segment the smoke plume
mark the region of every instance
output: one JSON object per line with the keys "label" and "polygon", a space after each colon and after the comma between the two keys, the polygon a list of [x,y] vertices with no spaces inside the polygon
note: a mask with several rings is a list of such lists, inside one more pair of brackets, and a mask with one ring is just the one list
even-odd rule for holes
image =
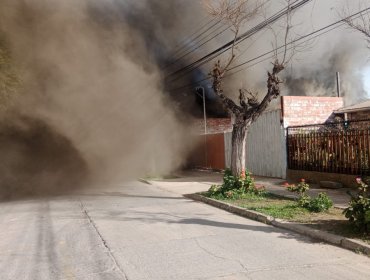
{"label": "smoke plume", "polygon": [[[185,49],[195,51],[180,60],[167,70],[165,66],[177,59],[172,52],[197,28],[196,24],[205,16],[199,1],[123,0],[1,0],[0,17],[0,58],[7,72],[1,72],[0,84],[10,86],[5,95],[3,85],[0,90],[2,103],[0,107],[0,136],[2,159],[0,170],[0,196],[23,193],[59,191],[85,185],[116,181],[150,173],[164,173],[181,166],[192,141],[186,125],[196,109],[201,113],[201,99],[196,99],[193,87],[167,93],[167,87],[174,88],[207,77],[214,61],[204,64],[200,69],[168,85],[163,83],[164,75],[190,63],[231,40],[233,36],[231,31],[223,33],[197,50],[197,42],[188,42]],[[335,90],[335,72],[341,72],[343,94],[349,104],[366,97],[361,80],[361,72],[368,62],[364,40],[343,27],[317,39],[310,50],[298,53],[291,68],[286,70],[285,94],[331,96]],[[326,25],[338,19],[336,11],[346,4],[344,0],[313,1],[294,15],[292,39]],[[262,98],[266,90],[266,73],[271,67],[271,59],[267,59],[225,79],[225,93],[229,96],[236,96],[240,87],[259,92]],[[272,43],[280,44],[283,37],[278,35],[276,43],[272,32],[266,30],[238,45],[236,64],[252,59],[272,49]],[[269,1],[262,15],[244,26],[240,32],[245,31],[282,8],[286,1]],[[224,115],[207,82],[200,85],[207,89],[206,97],[215,104],[206,109],[216,116]],[[4,49],[9,50],[12,61],[11,68],[4,58]],[[355,11],[360,0],[351,2]],[[220,59],[226,61],[229,54],[224,54]]]}
{"label": "smoke plume", "polygon": [[[167,172],[181,165],[185,154],[191,143],[185,125],[177,120],[177,111],[171,109],[172,104],[164,92],[157,64],[165,62],[167,52],[172,46],[173,35],[180,32],[182,19],[171,16],[174,12],[176,1],[133,1],[129,5],[127,1],[63,0],[2,0],[0,12],[0,32],[4,35],[21,80],[21,87],[11,106],[1,113],[0,134],[2,161],[0,172],[0,195],[12,196],[19,193],[60,191],[88,184],[126,179],[145,174]],[[192,5],[182,3],[183,9],[190,9]]]}
{"label": "smoke plume", "polygon": [[[360,101],[369,97],[364,88],[362,73],[369,65],[370,53],[365,38],[342,25],[303,44],[296,43],[295,53],[281,77],[285,82],[281,87],[283,95],[332,96],[336,96],[336,84],[335,80],[336,72],[340,72],[342,93],[347,105]],[[271,64],[274,60],[273,54],[254,59],[265,53],[272,51],[277,46],[284,45],[285,17],[272,25],[270,29],[263,29],[255,35],[239,44],[236,51],[236,59],[232,66],[248,61],[252,61],[232,71],[224,82],[224,90],[227,95],[237,100],[239,88],[245,88],[253,92],[258,92],[261,99],[266,92],[267,71],[271,71]],[[312,1],[293,13],[288,41],[294,40],[328,25],[344,17],[359,11],[368,6],[366,1],[360,0],[349,1],[343,0],[328,0],[326,1]],[[286,7],[286,1],[264,1],[269,3],[264,7],[263,15],[257,16],[252,22],[247,23],[242,27],[241,34]],[[226,42],[231,40],[233,36],[232,32],[227,32],[208,45],[212,51]],[[207,72],[212,66],[213,61],[201,67]],[[222,61],[226,62],[230,54],[226,53],[221,57]],[[282,59],[282,52],[277,56]],[[288,50],[289,57],[292,50]]]}

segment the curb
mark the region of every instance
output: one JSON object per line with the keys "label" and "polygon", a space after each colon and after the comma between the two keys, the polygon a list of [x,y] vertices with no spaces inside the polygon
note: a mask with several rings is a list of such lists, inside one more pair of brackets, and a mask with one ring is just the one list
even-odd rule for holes
{"label": "curb", "polygon": [[151,182],[143,178],[138,178],[137,180],[140,182],[150,185],[153,185],[150,183]]}
{"label": "curb", "polygon": [[334,245],[350,250],[370,256],[370,246],[364,242],[357,240],[352,239],[329,233],[315,229],[299,224],[282,220],[260,213],[240,207],[236,206],[213,199],[205,197],[201,195],[197,194],[185,194],[184,197],[197,201],[203,202],[210,205],[227,211],[234,214],[280,228],[286,229],[300,234],[306,236]]}

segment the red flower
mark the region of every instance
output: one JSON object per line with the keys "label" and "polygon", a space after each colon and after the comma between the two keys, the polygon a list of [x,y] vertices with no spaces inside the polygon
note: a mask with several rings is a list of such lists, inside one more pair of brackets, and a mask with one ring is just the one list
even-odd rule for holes
{"label": "red flower", "polygon": [[240,176],[241,178],[245,179],[246,176],[245,171],[244,169],[243,169]]}
{"label": "red flower", "polygon": [[302,178],[299,180],[303,183],[306,181],[304,180],[306,179]]}

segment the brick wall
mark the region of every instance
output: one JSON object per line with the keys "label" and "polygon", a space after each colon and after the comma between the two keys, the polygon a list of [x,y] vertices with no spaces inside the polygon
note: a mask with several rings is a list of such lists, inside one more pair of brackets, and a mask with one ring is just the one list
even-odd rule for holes
{"label": "brick wall", "polygon": [[[207,118],[207,134],[218,134],[226,132],[231,132],[232,130],[232,125],[231,118]],[[204,134],[204,123],[203,119],[199,119],[195,121],[195,124],[196,132],[200,134]]]}
{"label": "brick wall", "polygon": [[284,127],[323,123],[332,115],[333,111],[343,107],[343,98],[333,97],[320,97],[298,96],[284,96],[281,98],[282,106],[282,111],[283,123]]}

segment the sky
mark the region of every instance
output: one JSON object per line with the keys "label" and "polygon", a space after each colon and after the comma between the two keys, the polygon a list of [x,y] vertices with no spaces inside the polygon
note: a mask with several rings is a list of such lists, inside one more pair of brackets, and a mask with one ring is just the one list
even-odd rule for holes
{"label": "sky", "polygon": [[370,96],[370,66],[364,69],[362,73],[363,77],[363,81],[364,83],[365,89],[367,92],[368,96]]}

